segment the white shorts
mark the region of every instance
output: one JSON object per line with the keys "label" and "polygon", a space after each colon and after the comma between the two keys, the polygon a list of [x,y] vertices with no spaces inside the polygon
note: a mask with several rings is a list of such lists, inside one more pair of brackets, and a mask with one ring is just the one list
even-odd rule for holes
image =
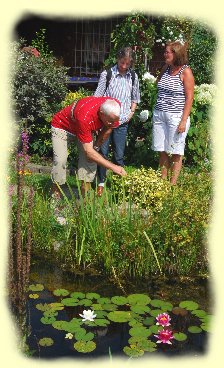
{"label": "white shorts", "polygon": [[185,142],[186,138],[190,125],[190,118],[187,119],[186,128],[185,132],[181,133],[177,133],[177,128],[181,120],[182,112],[178,113],[171,113],[165,112],[158,110],[154,110],[153,115],[153,121],[152,148],[154,151],[165,152],[169,154],[175,154],[184,155]]}

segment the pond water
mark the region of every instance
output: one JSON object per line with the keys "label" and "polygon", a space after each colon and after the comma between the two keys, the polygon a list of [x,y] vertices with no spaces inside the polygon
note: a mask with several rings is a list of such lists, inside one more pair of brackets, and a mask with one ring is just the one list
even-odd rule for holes
{"label": "pond water", "polygon": [[[153,277],[149,280],[143,280],[123,282],[120,279],[122,286],[114,280],[107,280],[104,276],[98,276],[79,274],[74,274],[66,272],[55,266],[50,266],[44,265],[36,265],[32,267],[30,278],[30,284],[44,284],[44,290],[39,293],[39,299],[27,299],[27,314],[28,318],[27,322],[30,332],[27,342],[33,358],[48,358],[71,357],[84,359],[88,359],[106,357],[125,357],[123,350],[125,346],[129,345],[128,341],[130,338],[130,325],[127,323],[117,323],[111,322],[108,326],[94,327],[87,328],[87,332],[91,331],[95,334],[96,349],[88,354],[84,354],[79,352],[74,349],[74,340],[65,339],[66,332],[55,329],[51,324],[43,324],[40,320],[44,313],[36,308],[37,303],[54,303],[60,300],[52,293],[56,289],[66,289],[71,292],[94,293],[99,293],[101,297],[123,296],[135,293],[147,294],[151,299],[156,300],[160,299],[173,304],[173,306],[178,306],[180,302],[188,300],[198,303],[200,310],[204,310],[207,314],[212,314],[213,306],[212,295],[207,278],[184,278],[178,279],[175,277],[166,278]],[[169,356],[189,355],[194,356],[200,355],[206,353],[209,335],[205,330],[200,333],[191,333],[186,341],[172,341],[172,345],[164,344],[160,344],[159,349],[153,352],[145,352],[144,356],[149,355],[161,354]],[[90,309],[90,307],[79,306],[75,316],[73,311],[67,307],[59,311],[57,319],[67,321],[77,317],[77,312],[82,313],[83,309]],[[52,346],[43,347],[37,342],[44,337],[52,338],[54,342]],[[172,322],[176,321],[183,329],[187,319],[178,322],[178,317],[170,312]]]}

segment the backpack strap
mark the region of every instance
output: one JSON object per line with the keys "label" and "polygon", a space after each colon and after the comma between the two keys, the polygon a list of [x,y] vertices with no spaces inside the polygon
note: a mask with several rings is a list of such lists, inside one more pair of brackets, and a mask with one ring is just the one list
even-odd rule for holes
{"label": "backpack strap", "polygon": [[[107,70],[106,80],[106,84],[105,91],[106,91],[108,87],[112,76],[112,72],[111,68]],[[135,72],[132,68],[130,72],[131,73],[132,83],[132,89],[135,81],[136,72],[135,74]]]}

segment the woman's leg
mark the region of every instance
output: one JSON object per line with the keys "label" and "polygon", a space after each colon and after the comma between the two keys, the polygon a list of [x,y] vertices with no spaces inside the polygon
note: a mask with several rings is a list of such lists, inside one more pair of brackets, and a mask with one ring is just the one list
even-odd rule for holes
{"label": "woman's leg", "polygon": [[179,174],[181,170],[182,164],[182,155],[177,154],[173,154],[171,157],[171,166],[170,164],[171,174],[170,183],[173,185],[175,185],[177,181]]}
{"label": "woman's leg", "polygon": [[159,152],[159,165],[161,169],[161,173],[162,179],[166,179],[168,175],[168,172],[170,168],[170,161],[169,157],[167,153],[163,151],[164,152]]}

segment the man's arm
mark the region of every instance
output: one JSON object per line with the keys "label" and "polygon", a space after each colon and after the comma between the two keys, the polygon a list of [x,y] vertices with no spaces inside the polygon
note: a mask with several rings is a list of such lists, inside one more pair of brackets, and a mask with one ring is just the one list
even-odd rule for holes
{"label": "man's arm", "polygon": [[106,141],[110,134],[111,134],[112,130],[111,128],[108,128],[104,126],[98,135],[96,140],[94,144],[94,148],[97,150],[99,149],[102,144]]}
{"label": "man's arm", "polygon": [[116,174],[123,176],[127,175],[127,174],[123,167],[116,165],[109,161],[103,158],[93,147],[93,142],[89,142],[91,143],[83,143],[82,145],[88,159],[95,162],[99,165],[111,170]]}

